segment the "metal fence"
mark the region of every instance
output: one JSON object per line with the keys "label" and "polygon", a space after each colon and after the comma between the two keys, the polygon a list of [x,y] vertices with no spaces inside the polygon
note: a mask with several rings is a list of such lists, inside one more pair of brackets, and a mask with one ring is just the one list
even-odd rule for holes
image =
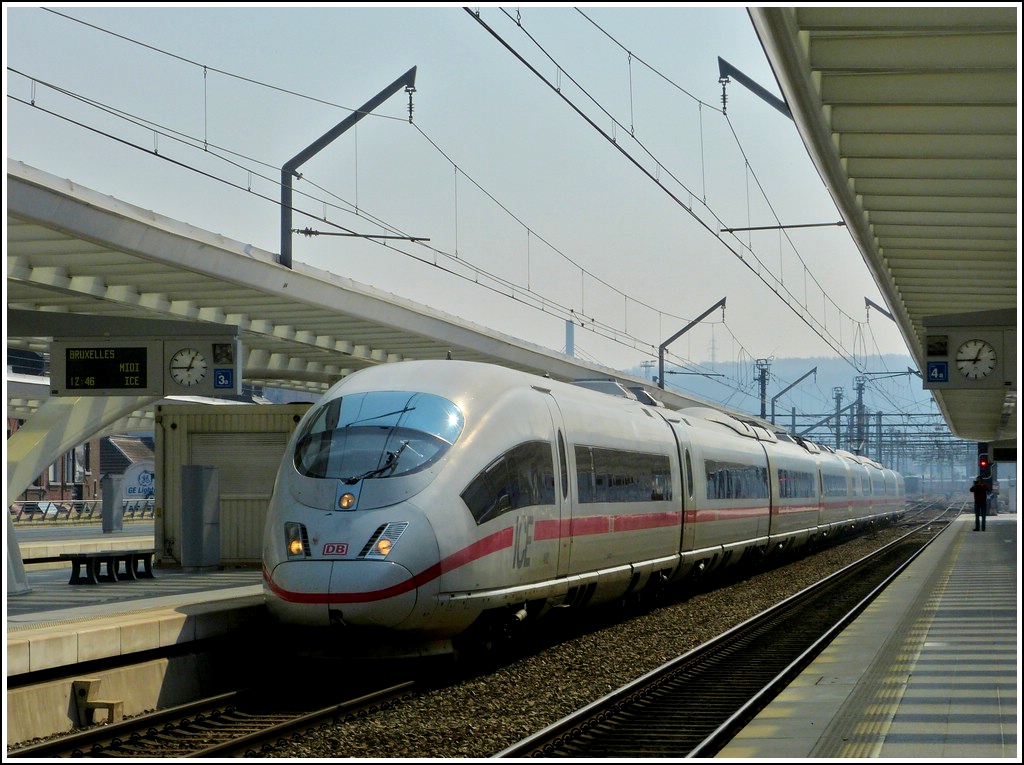
{"label": "metal fence", "polygon": [[[66,500],[64,501],[17,501],[8,506],[12,521],[16,523],[79,522],[100,522],[102,518],[102,500]],[[132,520],[153,519],[155,503],[153,498],[133,500],[123,500],[122,504],[123,520]]]}

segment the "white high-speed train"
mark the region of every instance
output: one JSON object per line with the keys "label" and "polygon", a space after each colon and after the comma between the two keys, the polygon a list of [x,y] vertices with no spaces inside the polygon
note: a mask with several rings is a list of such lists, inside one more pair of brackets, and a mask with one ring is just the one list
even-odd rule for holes
{"label": "white high-speed train", "polygon": [[871,460],[819,446],[709,408],[672,410],[493,365],[442,360],[392,363],[354,373],[333,386],[298,424],[279,470],[264,535],[263,578],[268,610],[283,623],[323,627],[328,634],[393,651],[421,654],[452,652],[456,639],[537,620],[553,608],[579,608],[638,595],[765,556],[834,538],[900,516],[905,504],[903,477]]}

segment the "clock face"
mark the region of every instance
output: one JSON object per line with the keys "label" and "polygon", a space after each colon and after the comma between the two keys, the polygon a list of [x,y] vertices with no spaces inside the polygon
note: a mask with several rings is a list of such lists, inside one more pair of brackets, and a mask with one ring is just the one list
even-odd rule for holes
{"label": "clock face", "polygon": [[956,365],[958,370],[968,379],[976,380],[984,378],[994,371],[997,360],[995,348],[989,343],[980,339],[972,339],[961,344],[956,355]]}
{"label": "clock face", "polygon": [[195,349],[187,348],[177,351],[171,358],[169,366],[170,375],[175,382],[186,387],[194,386],[203,380],[207,371],[207,362],[202,353]]}

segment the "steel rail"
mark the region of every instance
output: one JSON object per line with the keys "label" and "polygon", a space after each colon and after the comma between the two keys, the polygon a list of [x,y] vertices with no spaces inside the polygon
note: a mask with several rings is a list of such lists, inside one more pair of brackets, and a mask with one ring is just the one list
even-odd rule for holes
{"label": "steel rail", "polygon": [[[944,529],[942,518],[960,513],[956,507],[924,520],[907,534],[717,637],[494,755],[498,758],[544,757],[686,757],[711,756],[791,681],[851,621]],[[893,570],[865,587],[866,591],[837,618],[832,618],[817,634],[781,657],[765,678],[754,677],[765,669],[767,654],[795,637],[792,625],[807,618],[800,609],[827,589],[848,589],[850,581],[879,566],[879,560],[888,555],[897,559],[888,565]],[[765,623],[777,622],[788,614],[790,619],[782,630],[767,638]],[[753,660],[744,669],[725,679],[724,671],[745,658]],[[685,698],[685,713],[670,709],[679,695]],[[911,537],[922,532],[930,535],[926,542],[912,542]],[[724,698],[735,691],[743,698]],[[698,693],[704,694],[702,700],[691,704]],[[754,689],[739,687],[750,682]],[[602,738],[610,743],[591,743]]]}

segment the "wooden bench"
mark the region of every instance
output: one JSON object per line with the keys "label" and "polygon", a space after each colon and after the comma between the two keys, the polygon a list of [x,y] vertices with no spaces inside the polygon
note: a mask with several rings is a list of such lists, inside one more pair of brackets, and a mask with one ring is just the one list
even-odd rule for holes
{"label": "wooden bench", "polygon": [[146,578],[153,578],[152,563],[155,548],[137,549],[64,553],[60,554],[60,559],[72,561],[72,570],[68,584],[98,584],[102,582],[113,582]]}

